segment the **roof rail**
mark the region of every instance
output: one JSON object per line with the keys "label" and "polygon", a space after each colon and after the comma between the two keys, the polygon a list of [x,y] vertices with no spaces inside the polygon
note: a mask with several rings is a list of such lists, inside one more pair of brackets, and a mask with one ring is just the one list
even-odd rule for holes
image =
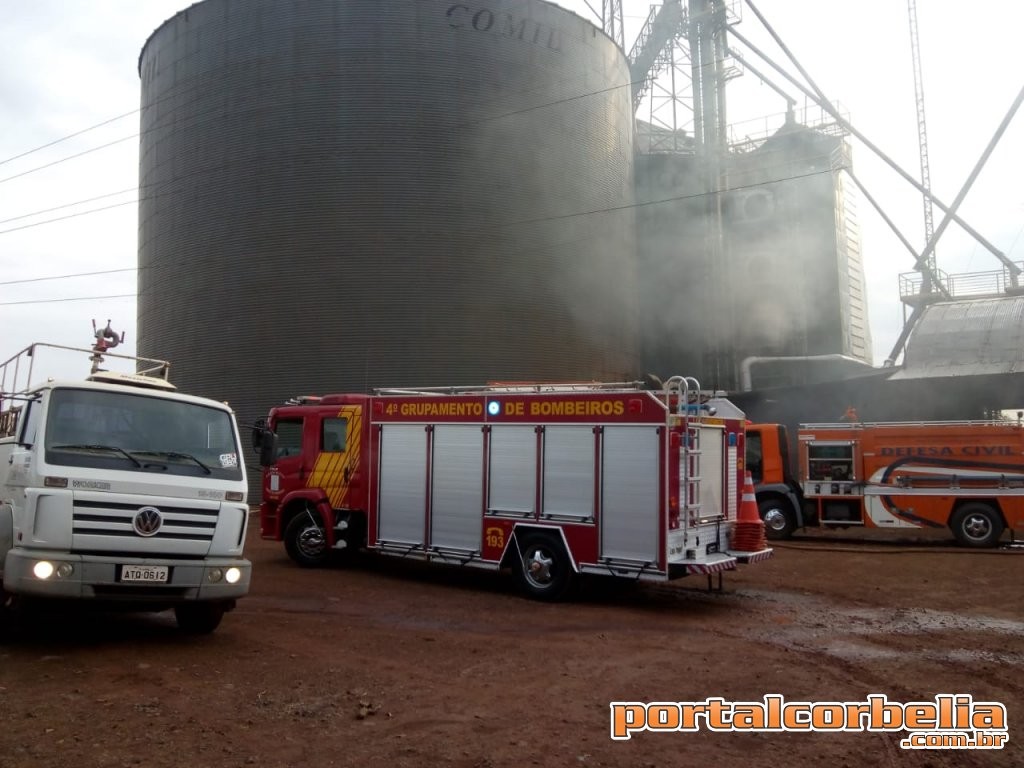
{"label": "roof rail", "polygon": [[34,343],[0,364],[0,402],[12,395],[26,392],[34,385],[33,372],[37,351],[41,349],[63,350],[87,355],[92,365],[90,373],[83,378],[87,379],[96,374],[105,372],[97,366],[107,357],[116,358],[135,362],[137,369],[133,375],[159,378],[166,382],[169,377],[170,362],[162,360],[114,353],[95,347],[91,349],[71,347],[46,343]]}
{"label": "roof rail", "polygon": [[637,390],[645,387],[644,382],[639,381],[623,382],[490,382],[484,385],[466,386],[439,386],[399,388],[373,388],[374,395],[426,396],[448,394],[506,394],[584,392],[597,390],[606,391]]}

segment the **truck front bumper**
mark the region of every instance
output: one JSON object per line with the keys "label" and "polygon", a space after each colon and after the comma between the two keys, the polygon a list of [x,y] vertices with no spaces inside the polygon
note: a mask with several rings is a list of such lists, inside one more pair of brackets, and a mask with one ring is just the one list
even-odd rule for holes
{"label": "truck front bumper", "polygon": [[[170,605],[193,601],[229,601],[248,594],[251,578],[251,562],[238,558],[211,558],[199,561],[172,559],[95,556],[85,557],[68,553],[13,549],[7,553],[3,575],[3,588],[8,594],[35,597],[96,600]],[[124,566],[143,566],[166,569],[166,581],[122,581],[121,576]],[[53,573],[46,579],[36,576],[36,566],[41,562],[51,563]],[[227,581],[229,569],[238,569],[238,579],[233,584]]]}

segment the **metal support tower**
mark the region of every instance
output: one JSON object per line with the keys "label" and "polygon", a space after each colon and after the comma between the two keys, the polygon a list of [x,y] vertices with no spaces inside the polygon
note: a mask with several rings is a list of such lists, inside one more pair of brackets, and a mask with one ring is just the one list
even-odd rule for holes
{"label": "metal support tower", "polygon": [[685,40],[686,30],[686,17],[680,0],[666,0],[661,6],[652,6],[646,19],[628,56],[633,87],[633,102],[634,110],[638,107],[647,90],[656,87],[658,76],[668,70],[672,71],[674,83],[674,51],[678,40]]}
{"label": "metal support tower", "polygon": [[602,0],[602,17],[603,29],[620,48],[625,52],[625,38],[623,24],[622,0]]}
{"label": "metal support tower", "polygon": [[[710,284],[706,297],[712,307],[726,306],[728,276],[730,271],[722,223],[723,191],[728,185],[726,179],[728,146],[726,108],[727,13],[724,0],[689,0],[688,36],[692,71],[695,146],[705,199],[704,236],[706,257],[710,266]],[[731,385],[736,374],[733,350],[736,333],[732,317],[726,317],[715,329],[705,356],[705,369],[719,387]]]}
{"label": "metal support tower", "polygon": [[[650,92],[650,141],[648,152],[684,152],[695,156],[705,207],[703,240],[705,255],[709,264],[709,284],[705,299],[713,306],[724,306],[728,269],[722,225],[722,191],[726,186],[726,159],[728,152],[725,89],[727,80],[741,73],[732,65],[726,36],[729,26],[737,20],[732,8],[735,0],[664,0],[660,6],[653,6],[628,56],[633,86],[633,105],[637,109]],[[719,386],[729,386],[734,375],[734,361],[730,353],[735,331],[729,320],[718,327],[706,350],[706,368]]]}
{"label": "metal support tower", "polygon": [[[921,185],[930,193],[931,188],[922,72],[919,47],[916,0],[908,0],[909,23],[914,81],[920,161]],[[930,243],[934,235],[933,208],[930,194],[923,194],[923,203],[925,246]],[[928,294],[932,292],[932,275],[938,275],[934,249],[927,260],[926,269],[922,269],[921,294]]]}

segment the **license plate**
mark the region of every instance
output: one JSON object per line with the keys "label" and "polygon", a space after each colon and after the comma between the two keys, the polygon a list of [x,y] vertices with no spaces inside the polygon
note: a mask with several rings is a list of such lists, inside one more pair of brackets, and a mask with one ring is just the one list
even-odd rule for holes
{"label": "license plate", "polygon": [[128,565],[122,565],[120,582],[150,582],[163,583],[168,580],[168,566]]}

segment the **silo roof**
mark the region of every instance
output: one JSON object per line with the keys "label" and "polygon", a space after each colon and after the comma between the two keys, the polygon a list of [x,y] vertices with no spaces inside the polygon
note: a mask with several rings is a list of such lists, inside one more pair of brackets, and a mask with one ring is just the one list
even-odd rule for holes
{"label": "silo roof", "polygon": [[1000,374],[1024,372],[1024,296],[1002,296],[935,303],[925,309],[909,339],[902,369],[893,375],[892,379],[909,379]]}

